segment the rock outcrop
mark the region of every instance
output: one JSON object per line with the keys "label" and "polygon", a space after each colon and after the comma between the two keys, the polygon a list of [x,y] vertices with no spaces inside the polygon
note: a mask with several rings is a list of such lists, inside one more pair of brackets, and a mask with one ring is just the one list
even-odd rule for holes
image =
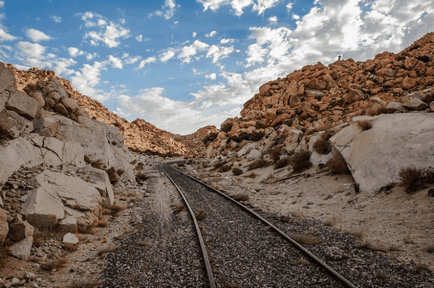
{"label": "rock outcrop", "polygon": [[191,134],[187,135],[173,135],[173,138],[180,143],[184,144],[184,145],[188,150],[187,156],[191,157],[204,157],[206,153],[206,147],[203,141],[204,137],[210,134],[217,133],[220,131],[214,126],[207,126],[199,129],[195,132]]}

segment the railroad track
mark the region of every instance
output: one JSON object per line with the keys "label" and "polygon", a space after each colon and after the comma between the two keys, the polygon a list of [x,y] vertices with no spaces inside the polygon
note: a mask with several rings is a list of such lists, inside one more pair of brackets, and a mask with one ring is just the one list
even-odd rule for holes
{"label": "railroad track", "polygon": [[361,287],[352,283],[287,235],[257,213],[210,186],[166,164],[163,169],[182,197],[195,225],[205,264],[210,287],[299,287]]}

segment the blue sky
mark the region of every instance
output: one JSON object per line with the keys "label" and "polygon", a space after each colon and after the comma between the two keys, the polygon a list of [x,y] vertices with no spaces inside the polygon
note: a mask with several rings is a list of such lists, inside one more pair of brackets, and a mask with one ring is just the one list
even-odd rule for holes
{"label": "blue sky", "polygon": [[425,34],[434,31],[434,6],[432,0],[326,0],[322,1],[278,0],[156,0],[152,1],[74,0],[5,0],[0,2],[0,60],[25,70],[31,67],[54,70],[58,76],[69,79],[78,91],[101,102],[112,111],[131,121],[137,118],[145,119],[160,128],[177,134],[189,134],[206,125],[220,125],[226,118],[238,116],[244,102],[253,97],[263,83],[284,76],[306,65],[321,62],[326,65],[335,61],[338,55],[360,61],[371,59],[377,54],[385,51],[398,52]]}

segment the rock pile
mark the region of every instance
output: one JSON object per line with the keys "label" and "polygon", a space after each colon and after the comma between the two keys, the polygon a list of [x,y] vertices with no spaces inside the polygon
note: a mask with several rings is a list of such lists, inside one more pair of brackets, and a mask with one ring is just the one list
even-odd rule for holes
{"label": "rock pile", "polygon": [[[207,148],[207,156],[214,159],[218,156],[228,159],[235,157],[246,157],[250,159],[267,156],[271,148],[278,146],[282,158],[302,150],[311,150],[319,134],[314,134],[318,131],[328,130],[334,134],[352,122],[354,117],[363,115],[374,116],[381,114],[420,112],[434,112],[434,98],[434,33],[429,33],[404,50],[396,54],[386,52],[376,55],[375,59],[357,63],[351,59],[337,61],[327,66],[321,63],[306,66],[289,74],[284,78],[268,82],[259,88],[259,93],[245,103],[240,117],[230,118],[223,123],[215,140]],[[391,169],[390,177],[385,177],[386,181],[395,182],[400,167],[413,164],[405,160],[395,169]],[[327,160],[312,152],[311,160],[317,164],[322,163]],[[354,176],[360,166],[346,158]],[[431,116],[420,116],[416,122],[430,121]],[[394,138],[396,149],[405,140]],[[422,168],[428,165],[428,160],[423,163],[419,162],[417,166]],[[374,187],[363,186],[370,191],[381,187]],[[368,141],[364,145],[377,145]],[[342,151],[343,147],[337,147]],[[356,176],[356,180],[362,179]]]}
{"label": "rock pile", "polygon": [[220,131],[214,126],[206,126],[199,129],[195,132],[191,134],[187,135],[174,135],[174,139],[179,142],[185,145],[188,150],[188,157],[205,157],[206,146],[203,142],[204,137],[205,137],[209,134],[214,134]]}
{"label": "rock pile", "polygon": [[[79,92],[72,88],[70,81],[56,76],[53,71],[47,70],[40,70],[33,68],[27,71],[22,71],[15,68],[11,65],[6,66],[12,70],[17,80],[17,85],[18,89],[26,89],[33,98],[38,100],[39,105],[43,105],[42,99],[49,103],[44,105],[53,105],[61,115],[74,114],[72,111],[76,108],[70,100],[74,100],[79,107],[80,112],[75,113],[83,113],[83,109],[90,118],[95,119],[107,124],[117,127],[125,139],[124,144],[134,150],[152,153],[170,155],[184,155],[188,154],[188,150],[183,144],[178,142],[173,139],[173,134],[160,129],[145,121],[140,119],[130,122],[122,118],[111,112],[99,102],[79,93]],[[50,79],[53,82],[62,84],[64,89],[58,93],[64,95],[64,91],[70,95],[70,99],[59,103],[57,93],[51,93],[51,88],[43,83]],[[48,93],[51,96],[46,101]],[[45,87],[41,91],[41,87]],[[55,104],[50,100],[54,100]]]}

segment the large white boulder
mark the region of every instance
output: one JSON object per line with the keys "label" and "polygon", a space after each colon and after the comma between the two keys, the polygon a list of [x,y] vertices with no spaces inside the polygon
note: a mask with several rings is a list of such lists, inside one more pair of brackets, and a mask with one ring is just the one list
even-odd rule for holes
{"label": "large white boulder", "polygon": [[86,174],[89,178],[95,182],[95,183],[90,184],[92,185],[99,191],[101,196],[104,197],[107,204],[112,205],[114,204],[114,195],[111,183],[110,182],[109,177],[106,171],[89,166],[79,169],[78,172]]}
{"label": "large white boulder", "polygon": [[425,113],[408,113],[404,114],[384,114],[373,117],[364,116],[352,118],[354,122],[361,120],[370,120],[372,125],[371,129],[364,131],[355,123],[345,128],[331,138],[330,140],[333,144],[341,153],[350,168],[353,177],[360,187],[360,189],[369,192],[374,192],[391,183],[395,183],[400,181],[399,174],[400,169],[409,167],[426,168],[433,166],[434,160],[434,115]]}

